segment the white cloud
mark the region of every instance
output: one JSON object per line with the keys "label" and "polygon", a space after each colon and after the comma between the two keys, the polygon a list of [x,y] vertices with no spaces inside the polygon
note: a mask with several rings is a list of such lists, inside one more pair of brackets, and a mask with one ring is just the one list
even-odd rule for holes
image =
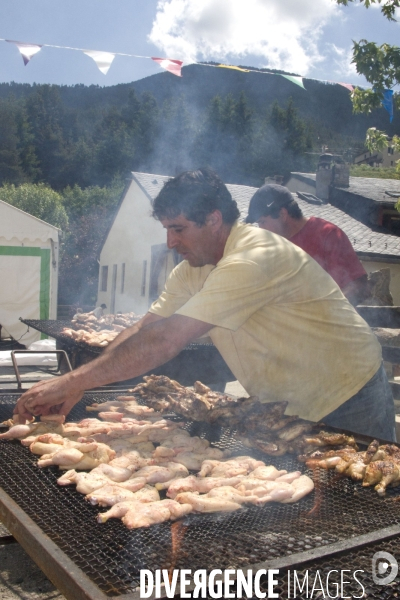
{"label": "white cloud", "polygon": [[223,61],[229,59],[244,63],[245,56],[250,55],[267,67],[287,70],[305,75],[318,63],[323,59],[318,49],[318,42],[324,25],[338,13],[338,6],[331,0],[158,0],[157,13],[149,38],[168,58],[177,58],[189,62],[204,60]]}
{"label": "white cloud", "polygon": [[355,78],[359,77],[357,73],[355,65],[352,61],[353,55],[353,49],[352,45],[347,48],[343,48],[339,47],[334,44],[329,44],[328,46],[330,49],[330,61],[333,66],[334,72],[339,75],[347,77],[351,77],[354,82]]}

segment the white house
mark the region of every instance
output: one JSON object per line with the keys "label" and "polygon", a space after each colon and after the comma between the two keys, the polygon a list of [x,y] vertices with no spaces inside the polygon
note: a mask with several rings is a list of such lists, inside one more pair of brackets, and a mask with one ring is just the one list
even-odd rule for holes
{"label": "white house", "polygon": [[400,160],[400,153],[393,147],[391,138],[390,140],[389,138],[387,147],[381,151],[371,152],[367,150],[354,158],[354,164],[364,164],[368,165],[372,167],[380,167],[384,168],[395,167],[398,160]]}
{"label": "white house", "polygon": [[[151,303],[163,289],[166,278],[179,259],[175,252],[168,249],[166,245],[166,234],[161,224],[151,216],[153,200],[169,177],[143,173],[131,173],[131,182],[117,209],[114,220],[106,236],[100,255],[99,289],[97,304],[106,303],[108,312],[128,312],[133,311],[140,314],[145,313]],[[311,194],[302,194],[296,199],[306,216],[318,216],[334,223],[343,229],[348,236],[367,272],[390,267],[392,280],[391,289],[395,305],[400,305],[400,237],[386,233],[377,232],[340,209],[320,200]],[[243,220],[247,215],[249,202],[257,188],[247,186],[226,184],[238,206]]]}
{"label": "white house", "polygon": [[39,339],[41,334],[33,329],[27,330],[27,326],[19,321],[20,317],[27,319],[55,319],[57,314],[58,261],[59,243],[59,229],[0,200],[0,322],[3,338],[8,334],[26,346]]}

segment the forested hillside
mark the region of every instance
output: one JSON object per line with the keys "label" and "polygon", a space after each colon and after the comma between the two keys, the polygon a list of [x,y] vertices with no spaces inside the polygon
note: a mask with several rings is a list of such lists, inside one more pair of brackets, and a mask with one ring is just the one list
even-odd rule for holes
{"label": "forested hillside", "polygon": [[[388,125],[388,115],[383,109],[370,116],[353,115],[348,89],[305,79],[306,91],[281,76],[258,73],[246,73],[192,64],[182,70],[182,79],[163,72],[133,83],[109,87],[0,84],[0,197],[64,229],[64,240],[61,269],[60,303],[92,303],[96,298],[97,254],[106,227],[130,170],[172,175],[181,170],[207,164],[213,167],[226,182],[259,186],[267,175],[287,175],[292,171],[314,171],[318,153],[323,145],[350,156],[362,149],[366,129],[372,125],[394,134],[396,128]],[[45,211],[35,199],[46,189],[57,209]]]}

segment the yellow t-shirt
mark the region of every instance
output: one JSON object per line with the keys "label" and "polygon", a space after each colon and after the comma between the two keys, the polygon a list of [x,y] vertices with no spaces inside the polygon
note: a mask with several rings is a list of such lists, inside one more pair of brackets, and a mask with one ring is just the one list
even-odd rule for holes
{"label": "yellow t-shirt", "polygon": [[377,371],[381,362],[381,348],[370,328],[345,298],[333,279],[305,252],[287,240],[268,231],[235,222],[225,245],[224,255],[216,266],[191,267],[187,261],[181,262],[172,272],[160,297],[150,308],[150,312],[167,318],[176,313],[215,325],[208,334],[235,376],[250,395],[257,395],[263,402],[289,401],[286,413],[315,421],[320,420],[359,391]]}

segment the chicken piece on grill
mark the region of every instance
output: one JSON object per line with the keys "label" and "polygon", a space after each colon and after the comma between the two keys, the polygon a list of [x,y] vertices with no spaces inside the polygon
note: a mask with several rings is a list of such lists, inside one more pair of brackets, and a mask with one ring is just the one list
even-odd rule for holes
{"label": "chicken piece on grill", "polygon": [[318,467],[326,469],[334,468],[341,460],[343,456],[348,463],[352,455],[356,454],[356,449],[350,446],[346,446],[343,448],[339,447],[338,449],[320,450],[321,449],[316,450],[310,454],[306,454],[298,456],[299,462],[305,462],[308,467],[313,468]]}
{"label": "chicken piece on grill", "polygon": [[226,485],[213,488],[206,494],[206,498],[213,498],[218,499],[225,500],[239,504],[249,503],[253,503],[257,502],[257,497],[252,495],[246,495],[242,494],[239,490],[232,486]]}
{"label": "chicken piece on grill", "polygon": [[63,434],[63,425],[56,423],[51,422],[47,423],[41,422],[34,422],[29,424],[18,424],[13,426],[6,432],[0,435],[0,439],[10,440],[15,439],[22,439],[29,436],[33,434],[38,435],[46,433],[54,433]]}
{"label": "chicken piece on grill", "polygon": [[103,463],[91,470],[91,474],[95,475],[100,474],[104,475],[116,483],[123,482],[131,478],[132,474],[136,470],[135,466],[127,467],[121,467],[107,463]]}
{"label": "chicken piece on grill", "polygon": [[241,456],[225,461],[213,460],[205,460],[202,464],[200,472],[198,474],[199,477],[235,477],[241,475],[246,475],[251,471],[259,467],[265,467],[265,463],[248,456]]}
{"label": "chicken piece on grill", "polygon": [[274,480],[288,473],[286,470],[278,470],[273,464],[268,466],[260,466],[254,469],[251,474],[251,477],[264,480]]}
{"label": "chicken piece on grill", "polygon": [[[221,459],[224,457],[224,453],[220,449],[210,447],[201,453],[189,452],[182,452],[174,457],[170,457],[166,459],[172,462],[176,462],[184,465],[188,470],[199,471],[204,460],[213,458],[217,459]],[[163,459],[160,458],[156,460],[161,464]]]}
{"label": "chicken piece on grill", "polygon": [[400,461],[400,448],[393,444],[385,444],[378,447],[372,459],[373,461],[380,460],[385,460],[391,458],[396,461]]}
{"label": "chicken piece on grill", "polygon": [[153,455],[154,458],[161,457],[172,457],[177,455],[182,452],[190,452],[201,453],[211,446],[208,440],[202,439],[196,436],[192,437],[184,435],[178,433],[170,438],[163,441],[161,445],[157,447]]}
{"label": "chicken piece on grill", "polygon": [[[69,469],[72,467],[79,470],[85,470],[93,468],[104,462],[108,462],[114,458],[115,458],[115,452],[105,444],[95,443],[96,448],[89,451],[82,451],[85,449],[69,448],[60,447],[62,448],[54,453],[42,455],[42,457],[37,463],[40,468],[52,465],[58,465],[60,469]],[[87,444],[87,446],[91,446],[91,444]]]}
{"label": "chicken piece on grill", "polygon": [[74,441],[56,434],[42,434],[44,435],[37,436],[33,443],[29,446],[31,453],[40,455],[56,453],[62,448],[74,448],[84,453],[96,450],[99,445],[93,441],[86,441],[82,442],[78,441]]}
{"label": "chicken piece on grill", "polygon": [[116,518],[121,519],[125,516],[127,512],[131,510],[135,510],[137,504],[141,500],[131,500],[133,499],[115,503],[110,509],[103,513],[99,513],[97,517],[97,523],[103,523],[107,522],[111,518]]}
{"label": "chicken piece on grill", "polygon": [[387,486],[390,484],[394,486],[400,484],[400,464],[392,460],[385,460],[383,461],[373,461],[367,466],[363,482],[364,487],[375,485],[375,489],[381,497],[385,494]]}
{"label": "chicken piece on grill", "polygon": [[179,503],[169,499],[156,502],[144,503],[137,504],[132,509],[127,511],[124,517],[122,517],[122,521],[128,529],[147,527],[154,524],[161,523],[168,520],[176,520],[188,514],[193,510],[190,504]]}
{"label": "chicken piece on grill", "polygon": [[293,496],[295,490],[291,483],[285,482],[283,481],[279,482],[276,480],[270,481],[272,480],[257,481],[250,478],[249,481],[243,480],[237,487],[238,491],[242,493],[245,496],[252,499],[251,502],[260,505],[271,501],[280,502],[289,499]]}
{"label": "chicken piece on grill", "polygon": [[208,494],[200,494],[196,492],[184,492],[177,495],[175,499],[178,502],[184,505],[189,504],[194,511],[203,513],[224,512],[231,512],[242,508],[242,504],[223,497],[209,497]]}
{"label": "chicken piece on grill", "polygon": [[292,423],[280,429],[277,433],[277,437],[281,440],[286,442],[290,442],[307,432],[312,428],[312,424],[309,422],[303,421],[299,419]]}
{"label": "chicken piece on grill", "polygon": [[322,446],[343,445],[343,444],[351,446],[356,447],[357,445],[353,436],[349,436],[345,434],[339,433],[335,433],[322,431],[315,436],[311,438],[306,438],[305,441],[307,444],[315,446]]}
{"label": "chicken piece on grill", "polygon": [[278,440],[268,441],[261,439],[255,439],[252,445],[260,450],[266,454],[270,456],[282,456],[288,452],[290,448],[289,443],[282,440]]}
{"label": "chicken piece on grill", "polygon": [[187,468],[182,464],[171,462],[167,462],[163,466],[157,465],[144,467],[132,474],[132,478],[141,477],[145,478],[147,483],[153,484],[166,482],[179,477],[180,478],[189,475]]}
{"label": "chicken piece on grill", "polygon": [[347,470],[352,462],[358,460],[358,454],[356,451],[352,451],[352,450],[351,446],[348,450],[341,453],[340,461],[337,464],[335,468],[338,473],[344,474]]}
{"label": "chicken piece on grill", "polygon": [[[242,478],[241,477],[221,478],[213,478],[209,477],[205,478],[200,478],[193,475],[187,476],[189,477],[176,479],[169,483],[167,494],[168,497],[174,499],[177,494],[184,492],[191,492],[208,493],[211,489],[222,486],[235,486],[239,484]],[[165,484],[156,484],[156,488],[160,490],[165,489]]]}
{"label": "chicken piece on grill", "polygon": [[129,479],[123,482],[118,482],[118,485],[103,473],[93,473],[94,470],[87,472],[78,472],[74,469],[70,470],[65,472],[57,481],[59,485],[63,486],[75,484],[77,491],[85,495],[90,493],[107,485],[117,485],[122,488],[130,491],[135,492],[145,486],[146,482],[145,478],[141,478]]}
{"label": "chicken piece on grill", "polygon": [[86,412],[96,412],[111,411],[118,412],[122,408],[123,408],[125,403],[121,401],[114,400],[110,400],[103,403],[95,403],[86,407]]}
{"label": "chicken piece on grill", "polygon": [[92,505],[107,506],[112,506],[116,504],[127,500],[139,502],[151,502],[161,500],[158,491],[153,486],[145,485],[137,491],[133,492],[118,485],[108,484],[92,492],[85,497]]}
{"label": "chicken piece on grill", "polygon": [[302,475],[295,479],[291,484],[294,489],[294,493],[291,498],[286,499],[281,501],[284,503],[293,503],[299,501],[303,497],[313,491],[314,487],[314,483],[312,479],[306,475]]}

